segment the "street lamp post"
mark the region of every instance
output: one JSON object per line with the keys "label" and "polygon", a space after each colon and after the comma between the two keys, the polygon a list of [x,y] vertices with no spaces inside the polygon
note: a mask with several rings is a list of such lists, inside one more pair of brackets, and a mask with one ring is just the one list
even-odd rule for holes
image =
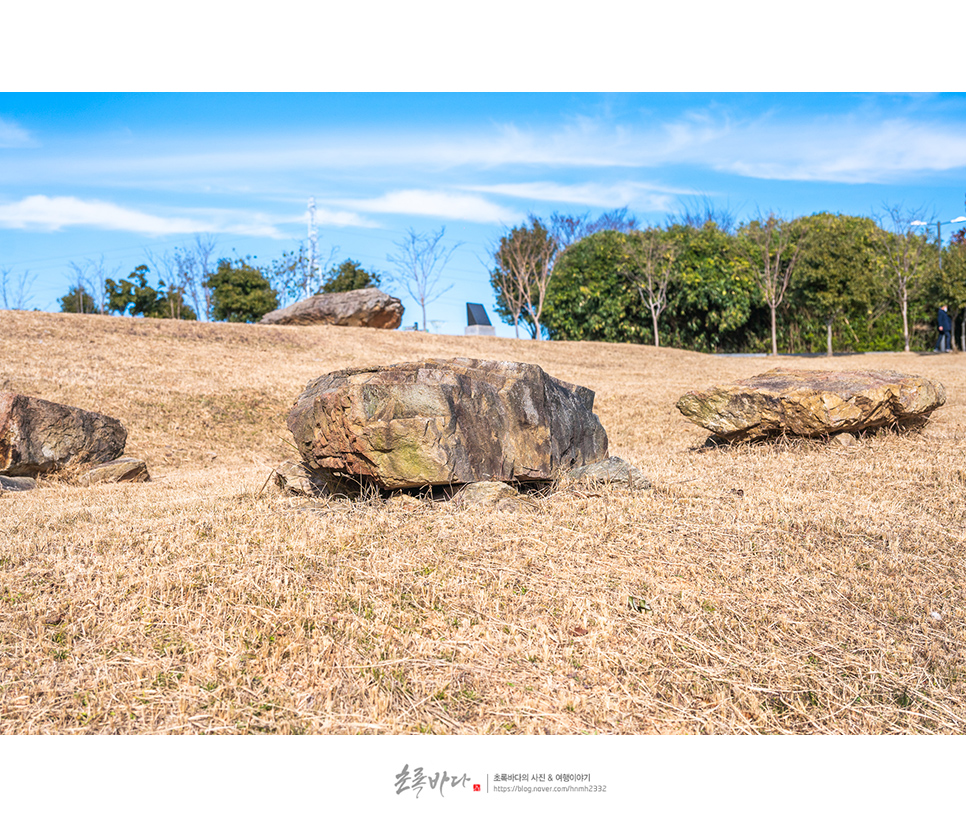
{"label": "street lamp post", "polygon": [[[942,268],[942,250],[941,227],[943,221],[937,221],[937,240],[939,248],[939,270],[941,276]],[[966,222],[966,216],[961,216],[945,222],[950,223],[955,223]],[[929,224],[925,221],[914,220],[909,225],[918,226],[926,226]]]}

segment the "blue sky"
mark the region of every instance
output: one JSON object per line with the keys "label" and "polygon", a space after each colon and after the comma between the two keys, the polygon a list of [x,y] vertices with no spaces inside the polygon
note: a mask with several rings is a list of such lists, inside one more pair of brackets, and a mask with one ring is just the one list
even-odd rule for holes
{"label": "blue sky", "polygon": [[[35,275],[30,306],[54,312],[68,287],[68,263],[102,256],[123,277],[152,253],[189,244],[196,233],[215,234],[222,254],[254,255],[265,264],[306,237],[307,200],[315,197],[321,250],[388,274],[388,256],[409,227],[419,232],[446,227],[445,243],[461,243],[444,279],[455,286],[428,310],[437,332],[460,333],[465,323],[465,301],[484,303],[496,324],[487,272],[490,247],[505,227],[534,214],[599,212],[626,206],[646,223],[662,223],[667,216],[707,201],[742,220],[769,209],[791,217],[821,211],[874,215],[897,203],[945,222],[966,212],[966,95],[905,93],[298,93],[130,93],[116,94],[0,93],[0,267]],[[400,290],[409,324],[419,318],[417,305]],[[512,329],[499,324],[499,335],[512,335]]]}

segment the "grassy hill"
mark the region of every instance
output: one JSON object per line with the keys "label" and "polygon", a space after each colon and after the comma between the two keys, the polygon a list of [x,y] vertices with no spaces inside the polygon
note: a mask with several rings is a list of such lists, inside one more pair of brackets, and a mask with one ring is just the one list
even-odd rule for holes
{"label": "grassy hill", "polygon": [[[0,388],[110,414],[129,428],[128,453],[147,459],[151,483],[86,487],[51,478],[39,490],[0,496],[0,730],[4,733],[961,733],[966,731],[964,533],[966,514],[966,363],[962,356],[875,355],[833,358],[731,358],[629,345],[517,341],[327,327],[295,328],[0,312]],[[309,379],[339,368],[453,355],[535,362],[556,377],[591,387],[613,453],[639,466],[656,486],[643,494],[602,488],[560,490],[517,514],[407,498],[358,501],[293,499],[265,485],[274,465],[293,454],[284,416]],[[673,404],[688,389],[749,376],[776,367],[884,368],[923,374],[944,383],[949,399],[920,434],[883,433],[848,447],[816,441],[704,449],[705,432],[680,417]]]}

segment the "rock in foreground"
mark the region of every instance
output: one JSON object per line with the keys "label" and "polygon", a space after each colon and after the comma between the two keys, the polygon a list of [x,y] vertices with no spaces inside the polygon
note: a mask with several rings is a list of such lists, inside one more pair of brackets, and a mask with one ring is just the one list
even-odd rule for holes
{"label": "rock in foreground", "polygon": [[608,438],[593,410],[594,391],[552,378],[536,365],[461,358],[447,361],[433,360],[335,372],[310,382],[290,413],[287,421],[305,465],[315,475],[346,481],[370,481],[385,489],[493,481],[526,481],[551,480],[557,472],[606,458]]}
{"label": "rock in foreground", "polygon": [[284,308],[270,312],[260,320],[261,324],[329,325],[394,329],[398,327],[402,319],[404,308],[400,300],[372,287],[340,293],[331,293],[315,295]]}
{"label": "rock in foreground", "polygon": [[775,369],[766,373],[728,385],[685,394],[677,403],[677,408],[689,419],[729,442],[748,440],[783,434],[807,437],[827,436],[838,433],[877,429],[886,426],[916,424],[945,402],[945,391],[941,384],[922,377],[890,371],[816,371]]}
{"label": "rock in foreground", "polygon": [[104,415],[23,395],[7,393],[0,395],[0,474],[33,476],[54,471],[74,464],[97,463],[113,460],[120,456],[126,444],[127,432],[118,420]]}

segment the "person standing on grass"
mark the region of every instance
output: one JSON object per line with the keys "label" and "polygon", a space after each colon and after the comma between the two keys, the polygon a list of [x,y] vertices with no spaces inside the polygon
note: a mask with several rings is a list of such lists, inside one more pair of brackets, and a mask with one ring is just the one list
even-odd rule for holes
{"label": "person standing on grass", "polygon": [[934,352],[950,352],[952,341],[952,321],[947,311],[947,305],[942,305],[938,311],[938,328],[939,334]]}

